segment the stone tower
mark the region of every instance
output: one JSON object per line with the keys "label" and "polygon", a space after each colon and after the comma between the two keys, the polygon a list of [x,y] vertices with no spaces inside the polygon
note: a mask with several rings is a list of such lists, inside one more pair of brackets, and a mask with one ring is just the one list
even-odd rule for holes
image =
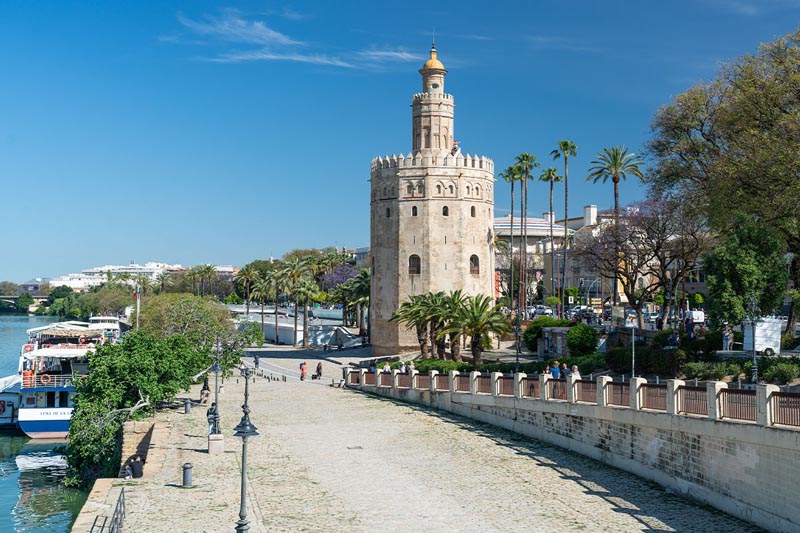
{"label": "stone tower", "polygon": [[494,297],[493,210],[493,163],[489,158],[461,154],[454,139],[454,97],[443,90],[447,71],[439,60],[434,44],[427,60],[419,72],[422,77],[422,91],[412,96],[412,149],[410,153],[374,158],[371,167],[371,267],[370,332],[374,355],[384,355],[419,349],[415,332],[396,322],[388,322],[391,316],[410,295],[460,289],[467,295],[481,294]]}

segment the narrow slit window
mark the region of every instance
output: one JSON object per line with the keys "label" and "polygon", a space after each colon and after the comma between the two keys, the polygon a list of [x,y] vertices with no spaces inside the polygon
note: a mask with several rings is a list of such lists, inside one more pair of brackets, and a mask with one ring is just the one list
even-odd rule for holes
{"label": "narrow slit window", "polygon": [[448,206],[444,206],[442,210],[442,215],[446,217],[449,216],[449,210]]}
{"label": "narrow slit window", "polygon": [[412,275],[417,275],[421,274],[421,261],[419,255],[411,255],[409,258],[408,272]]}
{"label": "narrow slit window", "polygon": [[479,259],[477,255],[472,255],[470,258],[470,274],[476,275],[481,273],[480,272]]}

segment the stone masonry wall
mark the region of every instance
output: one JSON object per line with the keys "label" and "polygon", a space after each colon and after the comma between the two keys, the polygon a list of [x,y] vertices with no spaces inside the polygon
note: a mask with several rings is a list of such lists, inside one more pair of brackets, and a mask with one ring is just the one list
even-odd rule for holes
{"label": "stone masonry wall", "polygon": [[508,429],[585,455],[659,483],[677,492],[773,531],[796,531],[800,529],[800,492],[795,489],[796,480],[800,477],[800,431],[693,417],[594,405],[452,392],[438,392],[370,386],[361,388],[369,392],[426,405]]}

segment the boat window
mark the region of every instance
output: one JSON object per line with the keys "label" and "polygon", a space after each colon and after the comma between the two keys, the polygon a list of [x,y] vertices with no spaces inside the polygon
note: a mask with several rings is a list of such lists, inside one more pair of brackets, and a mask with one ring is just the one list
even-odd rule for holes
{"label": "boat window", "polygon": [[68,407],[69,405],[69,392],[67,391],[60,391],[59,394],[59,406],[62,407]]}

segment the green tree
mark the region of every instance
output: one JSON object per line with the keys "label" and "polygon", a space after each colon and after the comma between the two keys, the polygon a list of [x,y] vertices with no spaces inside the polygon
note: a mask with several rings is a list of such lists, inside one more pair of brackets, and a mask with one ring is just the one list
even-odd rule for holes
{"label": "green tree", "polygon": [[244,292],[246,309],[246,315],[249,315],[249,306],[251,298],[250,293],[253,285],[259,276],[258,272],[254,267],[247,265],[240,269],[235,275],[234,279],[237,284],[238,285],[243,288]]}
{"label": "green tree", "polygon": [[56,299],[63,298],[74,293],[73,289],[64,285],[53,288],[48,298],[49,304],[52,304]]}
{"label": "green tree", "polygon": [[411,295],[409,298],[402,302],[400,306],[390,319],[390,321],[396,321],[404,325],[408,328],[414,328],[416,333],[420,349],[420,355],[424,358],[429,358],[428,347],[428,322],[425,311],[424,299],[425,295]]}
{"label": "green tree", "polygon": [[[261,325],[262,339],[263,341],[264,321],[264,306],[270,297],[272,292],[272,288],[268,279],[260,276],[258,280],[256,280],[251,290],[251,294],[256,301],[260,304],[261,310],[260,317],[261,315]],[[276,309],[276,316],[277,314],[277,307]]]}
{"label": "green tree", "polygon": [[534,154],[524,152],[516,157],[515,162],[516,171],[515,174],[521,181],[522,186],[521,197],[521,229],[522,237],[521,264],[522,262],[519,297],[519,306],[523,309],[527,309],[527,293],[529,284],[528,275],[529,266],[527,249],[528,233],[528,183],[532,178],[532,171],[540,166]]}
{"label": "green tree", "polygon": [[[303,276],[294,287],[295,298],[297,302],[302,302],[303,306],[303,347],[309,347],[308,332],[308,307],[318,293],[319,289],[311,276]],[[297,310],[295,313],[295,319],[296,321]]]}
{"label": "green tree", "polygon": [[[613,185],[614,197],[614,219],[615,225],[619,225],[619,183],[621,179],[626,179],[628,174],[643,180],[643,175],[640,168],[644,163],[633,153],[628,153],[626,146],[616,146],[609,148],[604,148],[591,163],[590,172],[586,180],[596,183],[600,180],[604,183],[610,179]],[[618,296],[617,277],[613,281],[613,302],[616,306]],[[616,249],[617,255],[619,255],[619,249]]]}
{"label": "green tree", "polygon": [[285,280],[285,286],[295,303],[293,341],[293,346],[297,348],[297,328],[299,301],[297,289],[301,279],[310,274],[310,259],[293,256],[284,262],[281,274]]}
{"label": "green tree", "polygon": [[0,295],[5,296],[13,296],[18,294],[20,290],[20,286],[18,284],[8,281],[0,281]]}
{"label": "green tree", "polygon": [[569,268],[568,253],[568,245],[569,241],[568,234],[568,223],[569,219],[568,206],[569,191],[568,186],[568,178],[569,158],[577,156],[578,147],[572,140],[562,140],[557,143],[557,148],[550,153],[554,160],[564,157],[564,185],[565,197],[564,204],[565,208],[564,213],[564,269],[562,273],[562,279],[561,286],[566,286],[566,274]]}
{"label": "green tree", "polygon": [[503,334],[511,330],[510,324],[498,306],[493,304],[493,298],[482,295],[466,296],[457,316],[451,318],[450,325],[442,329],[442,334],[447,334],[451,332],[457,332],[470,337],[470,346],[474,365],[482,365],[483,340],[489,336]]}
{"label": "green tree", "polygon": [[184,335],[189,341],[208,347],[214,346],[221,339],[231,343],[235,337],[235,331],[227,308],[219,302],[184,293],[165,293],[150,297],[141,305],[140,330],[161,337],[176,335]]}
{"label": "green tree", "polygon": [[598,335],[597,331],[592,327],[585,324],[578,324],[567,331],[567,346],[572,357],[580,357],[594,353],[597,347]]}
{"label": "green tree", "polygon": [[28,293],[23,293],[18,297],[17,302],[17,310],[23,312],[27,312],[30,306],[33,305],[34,301],[33,297]]}
{"label": "green tree", "polygon": [[[550,264],[551,274],[550,279],[555,279],[559,272],[555,269],[554,253],[555,251],[554,243],[553,226],[554,219],[553,202],[553,191],[554,183],[562,181],[562,177],[557,174],[557,170],[551,166],[543,172],[540,176],[541,181],[549,182],[549,226],[550,248]],[[558,310],[559,318],[562,312],[562,307],[560,304]],[[561,300],[560,295],[556,295]]]}
{"label": "green tree", "polygon": [[508,295],[510,299],[512,308],[514,307],[515,295],[514,279],[513,258],[514,232],[514,201],[515,183],[519,181],[518,170],[517,166],[510,166],[498,176],[511,185],[510,196],[511,201],[510,218],[510,235],[509,258],[509,275],[510,277]]}
{"label": "green tree", "polygon": [[732,323],[740,323],[745,316],[750,295],[755,294],[762,314],[768,314],[775,310],[780,304],[787,286],[787,276],[785,260],[786,244],[779,233],[762,221],[756,220],[748,214],[742,214],[736,220],[733,232],[703,259],[703,268],[705,272],[709,298],[707,305],[710,317],[716,324],[725,321]]}

